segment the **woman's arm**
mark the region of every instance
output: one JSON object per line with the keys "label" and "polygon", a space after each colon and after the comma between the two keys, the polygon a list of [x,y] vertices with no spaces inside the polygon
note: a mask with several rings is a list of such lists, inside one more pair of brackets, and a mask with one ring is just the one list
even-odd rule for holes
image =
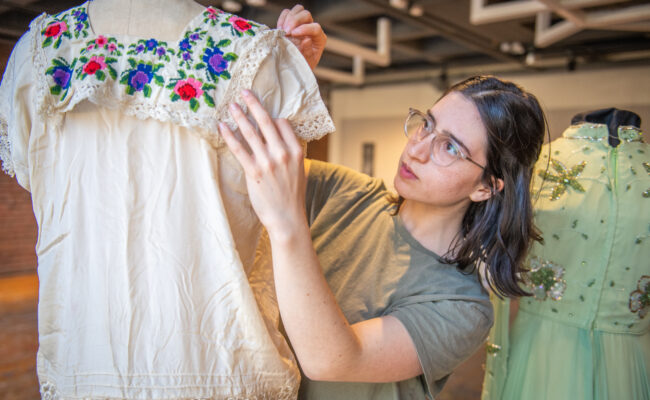
{"label": "woman's arm", "polygon": [[224,124],[220,125],[220,131],[227,144],[245,171],[248,189],[252,204],[269,234],[272,249],[275,283],[280,310],[285,328],[304,373],[313,380],[383,382],[404,380],[422,373],[414,344],[405,328],[398,319],[390,316],[373,319],[350,325],[338,305],[324,277],[314,250],[304,208],[306,178],[304,172],[302,148],[286,119],[273,120],[249,91],[241,94],[260,130],[256,131],[239,107],[232,105],[230,110],[251,153],[234,136]]}

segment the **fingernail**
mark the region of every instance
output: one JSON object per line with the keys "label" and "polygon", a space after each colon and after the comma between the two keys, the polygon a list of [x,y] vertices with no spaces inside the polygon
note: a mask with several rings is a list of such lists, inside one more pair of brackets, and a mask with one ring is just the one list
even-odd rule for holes
{"label": "fingernail", "polygon": [[237,105],[235,103],[231,103],[229,106],[230,109],[234,111],[238,110],[237,109]]}
{"label": "fingernail", "polygon": [[252,94],[249,90],[245,89],[243,90],[242,91],[242,95],[246,97],[250,97]]}

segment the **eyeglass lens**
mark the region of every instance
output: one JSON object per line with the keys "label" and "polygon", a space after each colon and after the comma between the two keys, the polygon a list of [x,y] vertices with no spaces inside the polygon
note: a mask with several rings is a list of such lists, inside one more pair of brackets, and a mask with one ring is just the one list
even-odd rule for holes
{"label": "eyeglass lens", "polygon": [[433,132],[434,128],[429,120],[418,113],[412,112],[407,119],[405,126],[405,132],[408,138],[420,141],[430,134],[434,134],[430,148],[431,152],[430,157],[435,163],[441,166],[447,166],[462,157],[457,144],[448,136],[437,134]]}

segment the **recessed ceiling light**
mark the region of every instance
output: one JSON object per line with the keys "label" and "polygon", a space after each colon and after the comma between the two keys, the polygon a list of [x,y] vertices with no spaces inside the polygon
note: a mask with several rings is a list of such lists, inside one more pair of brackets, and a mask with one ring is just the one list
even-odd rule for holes
{"label": "recessed ceiling light", "polygon": [[414,17],[420,17],[424,15],[424,10],[422,6],[418,4],[414,4],[410,7],[409,12],[409,14]]}
{"label": "recessed ceiling light", "polygon": [[262,7],[266,5],[266,0],[246,0],[246,3],[251,6],[258,7]]}
{"label": "recessed ceiling light", "polygon": [[393,7],[399,9],[406,9],[408,6],[408,0],[389,0],[389,4]]}

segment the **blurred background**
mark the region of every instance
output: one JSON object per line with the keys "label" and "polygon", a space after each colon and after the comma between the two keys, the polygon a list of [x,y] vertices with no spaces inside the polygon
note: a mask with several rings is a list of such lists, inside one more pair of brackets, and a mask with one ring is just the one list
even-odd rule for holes
{"label": "blurred background", "polygon": [[[425,110],[431,107],[448,85],[474,74],[495,74],[518,83],[538,97],[547,114],[551,137],[556,138],[569,126],[571,117],[577,113],[600,108],[615,107],[632,111],[641,116],[643,129],[650,119],[650,1],[592,0],[320,0],[301,2],[323,27],[329,38],[326,51],[316,72],[321,92],[337,127],[336,133],[309,144],[307,156],[346,165],[381,178],[391,187],[397,160],[405,142],[402,126],[409,107]],[[29,195],[8,176],[0,173],[0,399],[39,399],[35,370],[35,354],[37,347],[36,311],[38,283],[34,250],[37,232]],[[57,0],[0,0],[0,71],[4,69],[15,42],[28,28],[29,22],[43,12],[54,13],[79,5],[81,1]],[[480,350],[453,374],[439,399],[479,399],[483,375],[484,349]],[[293,6],[295,1],[250,0],[198,1],[273,27],[281,10]]]}

